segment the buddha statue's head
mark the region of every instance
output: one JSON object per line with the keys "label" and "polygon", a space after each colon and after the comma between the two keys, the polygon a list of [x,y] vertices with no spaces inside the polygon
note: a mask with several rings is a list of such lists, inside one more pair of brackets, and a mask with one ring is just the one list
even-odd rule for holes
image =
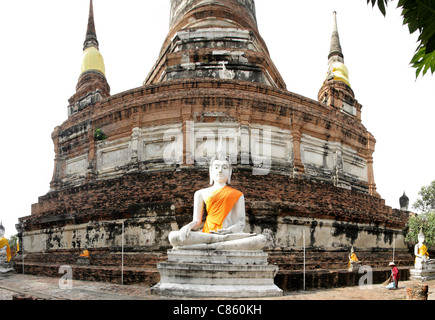
{"label": "buddha statue's head", "polygon": [[423,244],[425,240],[425,236],[422,229],[421,229],[419,234],[418,235],[418,242],[421,244]]}
{"label": "buddha statue's head", "polygon": [[5,229],[3,225],[2,224],[1,222],[0,225],[0,238],[3,237],[4,237],[5,231]]}
{"label": "buddha statue's head", "polygon": [[228,157],[224,154],[219,153],[213,157],[210,162],[209,172],[210,176],[210,184],[212,185],[217,182],[220,183],[224,183],[231,184],[232,169],[230,161]]}

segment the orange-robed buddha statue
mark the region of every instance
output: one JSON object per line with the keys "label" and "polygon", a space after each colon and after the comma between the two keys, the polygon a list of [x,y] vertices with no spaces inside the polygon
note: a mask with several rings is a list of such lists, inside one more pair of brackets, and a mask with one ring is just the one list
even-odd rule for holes
{"label": "orange-robed buddha statue", "polygon": [[422,229],[418,235],[418,242],[415,246],[414,253],[416,257],[415,260],[415,267],[418,268],[422,268],[423,264],[424,264],[430,261],[429,256],[428,249],[424,243],[425,241],[425,236]]}
{"label": "orange-robed buddha statue", "polygon": [[[211,159],[209,170],[211,187],[196,191],[194,195],[193,220],[179,231],[170,232],[169,240],[175,249],[193,250],[198,249],[235,250],[262,250],[266,244],[266,236],[248,233],[244,233],[245,223],[245,201],[243,193],[228,186],[231,182],[232,169],[230,163],[226,157],[222,155],[217,155]],[[204,211],[204,203],[207,210],[207,215],[202,232],[195,231],[201,227]]]}
{"label": "orange-robed buddha statue", "polygon": [[5,228],[3,226],[1,222],[0,225],[0,257],[1,255],[0,261],[4,257],[5,262],[9,262],[11,259],[11,252],[8,240],[4,237],[5,232]]}

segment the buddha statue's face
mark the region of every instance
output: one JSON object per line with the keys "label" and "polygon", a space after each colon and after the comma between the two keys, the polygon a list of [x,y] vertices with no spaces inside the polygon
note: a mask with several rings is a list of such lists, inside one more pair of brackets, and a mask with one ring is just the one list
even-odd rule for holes
{"label": "buddha statue's face", "polygon": [[3,237],[4,237],[5,231],[4,229],[0,228],[0,238]]}
{"label": "buddha statue's face", "polygon": [[424,243],[425,239],[425,236],[421,234],[418,236],[418,240],[420,244]]}
{"label": "buddha statue's face", "polygon": [[231,171],[229,162],[225,160],[214,160],[210,167],[210,177],[213,182],[222,184],[223,183],[227,183],[230,179],[231,175]]}

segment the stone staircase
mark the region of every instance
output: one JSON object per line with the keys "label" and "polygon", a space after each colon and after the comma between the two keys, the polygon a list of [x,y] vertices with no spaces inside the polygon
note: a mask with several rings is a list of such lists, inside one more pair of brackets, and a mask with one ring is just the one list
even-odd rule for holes
{"label": "stone staircase", "polygon": [[[124,257],[124,267],[122,268],[122,257],[119,251],[115,252],[108,250],[90,250],[90,265],[77,265],[77,260],[82,251],[76,250],[69,250],[35,254],[28,254],[24,256],[24,274],[52,277],[61,279],[65,273],[59,273],[61,266],[69,266],[74,280],[105,282],[116,284],[154,286],[160,281],[160,275],[157,269],[157,264],[167,260],[167,255],[165,251],[143,252],[125,252]],[[305,283],[306,289],[311,289],[341,287],[358,285],[359,281],[363,275],[356,272],[347,272],[347,259],[348,253],[341,251],[332,252],[306,251]],[[303,290],[304,266],[303,253],[295,251],[269,251],[269,263],[279,266],[279,271],[275,278],[275,285],[286,291]],[[388,264],[392,258],[391,252],[357,252],[358,258],[364,265],[371,266],[373,273],[373,284],[382,283],[387,279],[391,271]],[[410,270],[413,265],[413,256],[407,252],[397,252],[395,261],[399,263],[402,281],[409,279]],[[17,255],[14,259],[16,273],[23,273],[22,256]]]}
{"label": "stone staircase", "polygon": [[[77,262],[80,252],[67,251],[38,254],[24,255],[24,273],[33,275],[60,278],[64,276],[65,272],[60,272],[62,266],[70,267],[72,272],[72,279],[78,280],[104,282],[129,285],[134,284],[141,284],[149,286],[155,285],[159,281],[160,277],[156,267],[157,263],[165,261],[166,255],[155,253],[128,253],[124,254],[124,265],[122,268],[122,255],[118,253],[112,253],[108,251],[91,251],[90,256],[90,265],[78,265]],[[14,258],[15,266],[15,271],[19,273],[23,273],[23,260],[21,255]]]}

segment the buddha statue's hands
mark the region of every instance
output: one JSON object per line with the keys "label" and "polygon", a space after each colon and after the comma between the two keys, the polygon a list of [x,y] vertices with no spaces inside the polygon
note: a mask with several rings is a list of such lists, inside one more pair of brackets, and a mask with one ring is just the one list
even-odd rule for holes
{"label": "buddha statue's hands", "polygon": [[210,232],[211,234],[226,235],[232,233],[231,230],[227,229],[221,229],[219,230]]}
{"label": "buddha statue's hands", "polygon": [[190,234],[191,232],[191,227],[189,225],[185,225],[187,226],[182,227],[180,231],[180,239],[181,241],[185,241]]}

